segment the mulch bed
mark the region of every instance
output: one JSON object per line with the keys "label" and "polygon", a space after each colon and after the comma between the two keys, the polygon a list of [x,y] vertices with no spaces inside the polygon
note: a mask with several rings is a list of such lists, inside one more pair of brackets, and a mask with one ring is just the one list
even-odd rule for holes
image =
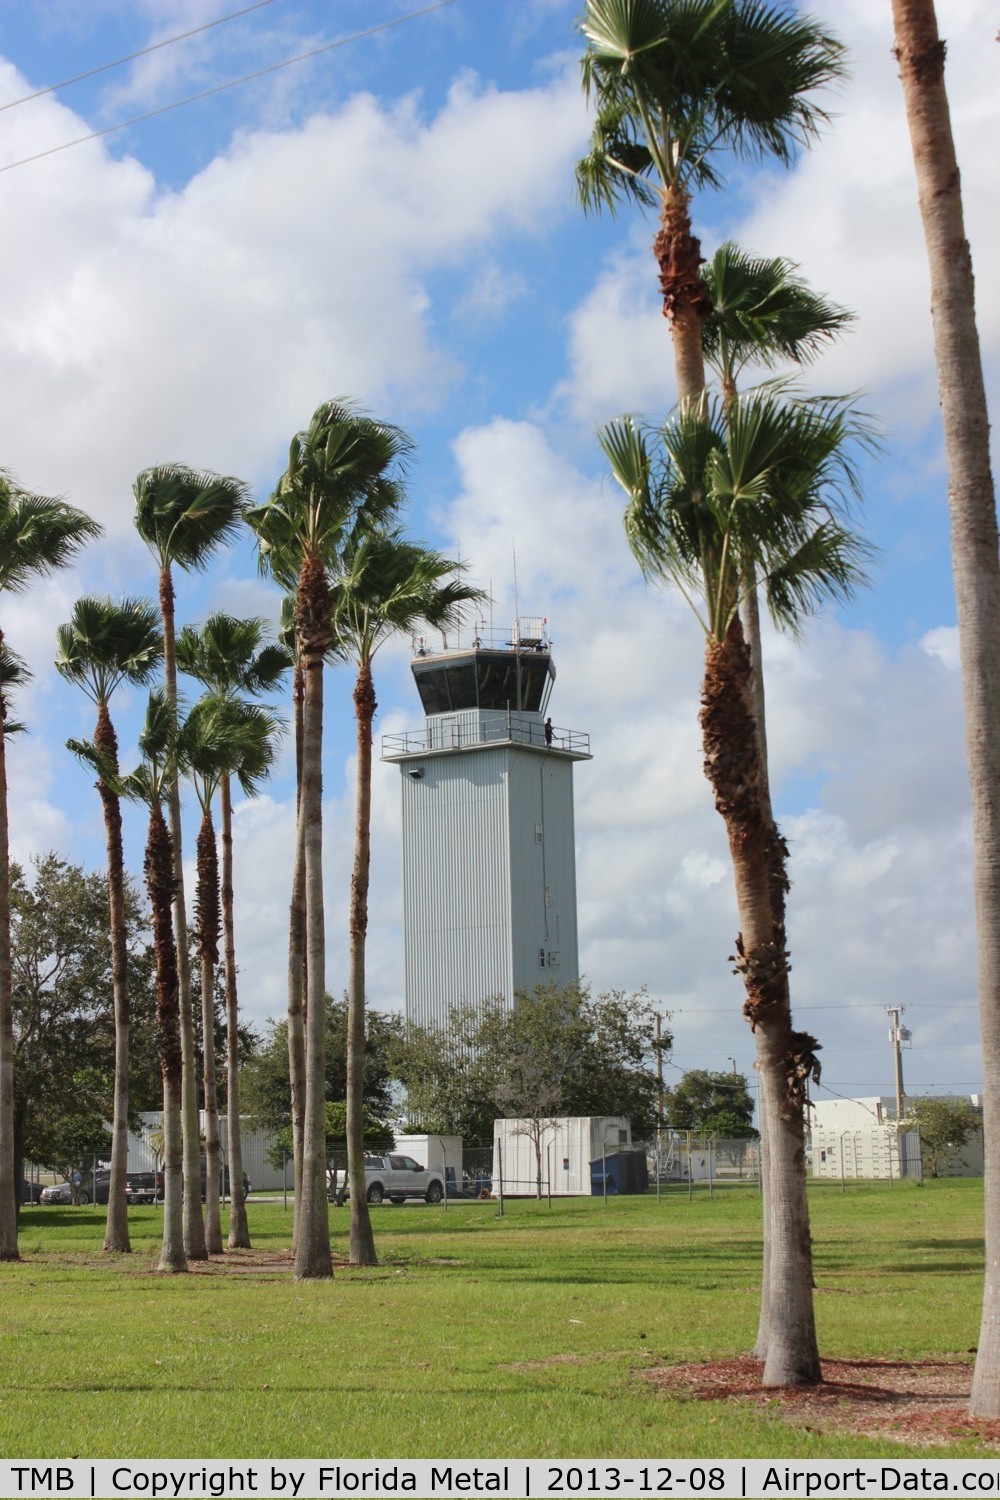
{"label": "mulch bed", "polygon": [[885,1359],[823,1360],[824,1382],[811,1388],[765,1388],[761,1386],[762,1364],[748,1355],[728,1360],[649,1369],[642,1376],[668,1394],[692,1400],[728,1402],[770,1410],[791,1426],[818,1433],[843,1432],[931,1447],[972,1439],[986,1452],[1000,1452],[1000,1420],[971,1418],[966,1411],[972,1382],[972,1362],[964,1359],[907,1361]]}

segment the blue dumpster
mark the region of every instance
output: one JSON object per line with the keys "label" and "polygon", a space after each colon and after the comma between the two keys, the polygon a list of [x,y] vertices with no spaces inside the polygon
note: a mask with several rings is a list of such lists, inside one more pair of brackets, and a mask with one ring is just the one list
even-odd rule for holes
{"label": "blue dumpster", "polygon": [[608,1195],[633,1195],[646,1193],[649,1187],[648,1170],[645,1151],[616,1151],[590,1162],[592,1196],[603,1196],[605,1190],[604,1179],[606,1173]]}

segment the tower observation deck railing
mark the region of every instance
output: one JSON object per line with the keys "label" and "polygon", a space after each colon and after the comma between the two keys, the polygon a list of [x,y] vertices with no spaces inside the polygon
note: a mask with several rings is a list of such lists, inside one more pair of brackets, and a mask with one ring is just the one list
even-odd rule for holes
{"label": "tower observation deck railing", "polygon": [[548,651],[551,646],[547,618],[522,616],[515,621],[512,627],[498,630],[484,620],[428,635],[413,635],[411,639],[413,657],[435,656],[451,652],[479,649],[528,652],[533,651]]}
{"label": "tower observation deck railing", "polygon": [[382,736],[382,759],[392,759],[441,751],[511,743],[524,744],[590,758],[590,734],[578,731],[550,726],[548,733],[539,715],[510,712],[450,717],[445,716],[421,729]]}

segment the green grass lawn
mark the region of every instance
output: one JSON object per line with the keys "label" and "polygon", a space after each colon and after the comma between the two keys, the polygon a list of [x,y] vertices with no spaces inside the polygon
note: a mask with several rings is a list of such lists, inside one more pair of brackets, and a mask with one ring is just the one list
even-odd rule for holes
{"label": "green grass lawn", "polygon": [[[332,1282],[295,1284],[287,1270],[163,1277],[152,1273],[158,1251],[158,1209],[131,1209],[134,1254],[115,1261],[102,1256],[103,1209],[30,1207],[22,1213],[21,1264],[0,1267],[0,1457],[161,1457],[851,1457],[925,1452],[843,1435],[821,1436],[782,1420],[777,1411],[667,1397],[642,1377],[651,1366],[745,1353],[755,1337],[759,1293],[760,1201],[751,1189],[611,1200],[508,1201],[502,1220],[494,1202],[373,1209],[381,1265],[371,1270],[338,1269]],[[811,1190],[821,1350],[830,1357],[967,1355],[977,1336],[982,1285],[982,1183],[943,1180],[925,1185],[815,1185]],[[254,1247],[278,1250],[289,1244],[290,1216],[282,1206],[250,1201]],[[347,1210],[331,1210],[335,1252],[346,1253]],[[971,1455],[981,1451],[965,1439],[938,1454]]]}

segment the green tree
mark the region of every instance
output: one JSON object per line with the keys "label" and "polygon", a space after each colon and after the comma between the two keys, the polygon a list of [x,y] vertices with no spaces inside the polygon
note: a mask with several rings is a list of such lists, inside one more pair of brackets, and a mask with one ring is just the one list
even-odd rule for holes
{"label": "green tree", "polygon": [[[155,609],[145,601],[126,597],[119,602],[89,596],[76,601],[71,620],[58,628],[56,665],[62,676],[82,689],[97,708],[93,747],[118,772],[118,742],[110,711],[111,696],[122,683],[147,684],[162,657],[162,638]],[[103,807],[107,855],[107,878],[115,1019],[115,1077],[108,1212],[104,1248],[109,1254],[130,1252],[126,1196],[129,1096],[129,1032],[130,1022],[128,952],[125,916],[125,878],[120,799],[112,786],[98,774],[97,787]]]}
{"label": "green tree", "polygon": [[[244,1110],[257,1126],[276,1133],[292,1126],[292,1104],[287,1045],[287,1019],[268,1021],[265,1036],[255,1056],[246,1063],[243,1074]],[[372,1010],[367,1015],[364,1084],[364,1101],[374,1117],[385,1119],[393,1115],[395,1104],[398,1052],[404,1033],[404,1024],[398,1013]],[[347,1083],[347,1054],[348,1008],[346,999],[335,1000],[325,995],[325,1103],[345,1100]]]}
{"label": "green tree", "polygon": [[[158,569],[159,599],[163,626],[165,706],[176,732],[178,714],[175,612],[173,570],[202,571],[218,549],[236,536],[249,495],[242,481],[172,463],[141,472],[133,484],[136,529],[154,557]],[[205,1259],[207,1252],[200,1198],[200,1154],[196,1057],[185,900],[179,788],[176,766],[169,770],[166,788],[173,864],[173,924],[175,929],[182,1073],[182,1115],[184,1178],[183,1220],[186,1252],[191,1259]]]}
{"label": "green tree", "polygon": [[[18,1261],[17,1228],[17,1198],[15,1184],[13,1001],[12,993],[9,820],[5,740],[15,727],[8,720],[8,695],[27,675],[25,667],[8,647],[0,620],[0,1261]],[[22,489],[7,472],[0,470],[0,595],[25,592],[36,577],[47,575],[68,564],[86,541],[99,535],[102,529],[91,517],[57,499],[32,494]]]}
{"label": "green tree", "polygon": [[896,48],[917,177],[918,194],[930,274],[930,301],[944,436],[963,692],[963,711],[973,816],[973,877],[976,921],[977,973],[984,1074],[986,1278],[970,1409],[977,1417],[1000,1417],[1000,1086],[1000,813],[1000,559],[988,407],[977,324],[971,250],[965,231],[960,174],[955,151],[945,79],[945,45],[939,35],[933,0],[892,0]]}
{"label": "green tree", "polygon": [[[30,873],[14,863],[11,868],[12,962],[14,980],[15,1122],[17,1181],[21,1180],[24,1159],[60,1167],[69,1162],[77,1166],[96,1153],[105,1158],[110,1144],[105,1123],[112,1117],[116,1012],[113,982],[115,966],[107,920],[107,879],[51,853],[36,858]],[[123,887],[123,920],[140,1055],[147,1049],[153,998],[146,912],[133,882],[125,875]]]}
{"label": "green tree", "polygon": [[653,245],[665,313],[672,332],[679,400],[683,403],[699,398],[705,384],[701,324],[710,304],[700,275],[700,241],[692,233],[691,202],[695,190],[722,187],[722,160],[774,160],[787,167],[826,119],[814,91],[843,74],[843,47],[806,15],[755,0],[586,0],[580,28],[588,46],[582,60],[584,90],[597,109],[589,154],[577,167],[577,184],[584,207],[591,212],[630,201],[659,209],[659,226]]}
{"label": "green tree", "polygon": [[234,745],[235,757],[223,760],[219,785],[221,824],[221,892],[225,974],[227,1113],[227,1138],[231,1191],[231,1203],[228,1242],[230,1248],[250,1248],[244,1191],[239,1082],[239,1016],[234,913],[232,779],[235,774],[246,797],[255,796],[273,761],[275,742],[282,725],[271,713],[256,713],[249,701],[276,689],[292,663],[286,648],[266,640],[266,622],[258,618],[238,619],[218,612],[209,617],[200,631],[185,626],[177,638],[178,667],[227,700],[243,720],[243,731]]}
{"label": "green tree", "polygon": [[[406,1090],[408,1113],[423,1131],[459,1135],[468,1142],[492,1142],[495,1118],[521,1118],[536,1150],[536,1191],[540,1193],[542,1141],[551,1121],[564,1116],[623,1115],[630,1119],[635,1138],[644,1139],[655,1130],[657,1082],[653,1061],[654,1025],[645,994],[615,991],[594,995],[586,984],[547,985],[517,995],[512,1007],[501,997],[454,1009],[447,1033],[412,1027],[396,1050],[396,1068]],[[661,1036],[664,1050],[669,1050],[671,1039],[667,1031]]]}
{"label": "green tree", "polygon": [[825,600],[847,596],[864,576],[866,548],[837,518],[830,500],[857,488],[852,451],[868,437],[865,425],[845,402],[831,399],[790,403],[772,387],[682,413],[657,433],[655,450],[633,420],[612,424],[601,437],[613,471],[629,497],[625,529],[646,576],[675,584],[692,606],[706,639],[701,715],[705,770],[727,829],[741,926],[734,965],[746,988],[744,1012],[753,1030],[768,1105],[766,1123],[771,1212],[765,1385],[811,1385],[821,1377],[814,1321],[803,1142],[806,1083],[815,1072],[818,1042],[792,1024],[783,915],[787,850],[767,817],[760,797],[761,765],[749,657],[738,615],[747,557],[751,557],[775,621],[792,629]]}
{"label": "green tree", "polygon": [[920,1135],[922,1160],[927,1165],[930,1176],[936,1178],[954,1162],[955,1157],[975,1134],[982,1130],[982,1118],[968,1099],[953,1099],[928,1096],[909,1100],[904,1126],[917,1129]]}
{"label": "green tree", "polygon": [[351,1205],[350,1251],[352,1264],[375,1265],[377,1258],[365,1190],[364,1141],[365,974],[371,844],[372,725],[377,705],[372,670],[374,657],[385,642],[401,634],[411,634],[419,624],[446,630],[460,621],[464,604],[482,599],[482,591],[461,582],[462,565],[407,539],[400,531],[375,529],[353,537],[343,552],[341,573],[331,590],[335,650],[357,668],[354,693],[357,756],[354,854],[349,917],[347,1131]]}
{"label": "green tree", "polygon": [[292,438],[287,467],[267,505],[247,517],[258,539],[261,568],[295,596],[296,653],[304,682],[298,827],[305,915],[305,1090],[301,1173],[295,1173],[301,1199],[296,1209],[295,1272],[297,1279],[332,1276],[325,1172],[324,1059],[324,1010],[309,999],[325,993],[325,931],[323,895],[322,768],[324,662],[335,641],[331,610],[331,580],[350,534],[395,516],[402,501],[401,469],[410,451],[410,440],[398,429],[376,421],[341,402],[329,401],[317,408],[308,428]]}
{"label": "green tree", "polygon": [[671,1129],[706,1132],[751,1138],[758,1134],[753,1126],[754,1102],[748,1088],[746,1075],[695,1069],[686,1071],[674,1087],[665,1091],[665,1121]]}

